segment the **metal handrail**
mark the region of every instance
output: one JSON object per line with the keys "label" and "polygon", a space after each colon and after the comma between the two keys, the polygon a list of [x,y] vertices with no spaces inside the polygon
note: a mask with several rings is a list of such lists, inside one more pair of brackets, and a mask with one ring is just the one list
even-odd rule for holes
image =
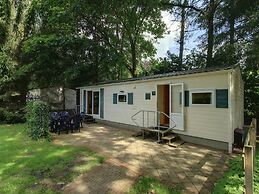
{"label": "metal handrail", "polygon": [[[169,128],[167,129],[172,130],[176,127],[176,123],[175,122],[170,116],[163,112],[159,111],[143,110],[139,110],[139,111],[135,113],[135,114],[131,116],[131,120],[135,123],[136,126],[144,128],[148,128],[150,126],[149,123],[149,113],[154,113],[154,119],[156,115],[157,121],[156,119],[157,123],[156,126],[152,126],[155,127],[159,128],[157,129],[159,130],[165,126],[160,125],[160,119],[157,119],[162,115],[163,115],[168,118],[171,122],[171,127],[169,122]],[[141,112],[142,114],[142,125],[140,125],[140,124],[136,122],[136,116],[140,114]],[[147,115],[147,127],[145,127],[145,112]],[[155,123],[155,118],[154,121]]]}

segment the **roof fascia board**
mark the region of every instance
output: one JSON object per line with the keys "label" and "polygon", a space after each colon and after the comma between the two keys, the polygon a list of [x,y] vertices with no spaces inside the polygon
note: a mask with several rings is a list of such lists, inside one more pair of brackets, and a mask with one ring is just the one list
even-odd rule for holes
{"label": "roof fascia board", "polygon": [[159,80],[165,80],[178,78],[191,77],[195,77],[202,76],[206,74],[222,74],[227,73],[233,70],[232,68],[230,69],[222,70],[206,72],[195,73],[191,74],[181,75],[174,75],[166,77],[162,77],[146,79],[141,80],[125,81],[120,82],[116,83],[99,84],[95,85],[89,85],[76,88],[77,89],[91,88],[102,87],[118,85],[121,85],[135,83],[149,82]]}

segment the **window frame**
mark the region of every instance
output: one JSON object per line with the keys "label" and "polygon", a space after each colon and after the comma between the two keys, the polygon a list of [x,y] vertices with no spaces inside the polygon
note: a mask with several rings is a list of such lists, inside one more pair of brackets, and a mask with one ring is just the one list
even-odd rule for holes
{"label": "window frame", "polygon": [[[127,103],[126,104],[128,103],[128,99],[127,94],[123,93],[117,93],[117,104],[121,103],[123,104]],[[119,96],[125,96],[126,97],[126,101],[119,101]]]}
{"label": "window frame", "polygon": [[[189,90],[189,102],[190,106],[214,106],[215,104],[215,90],[213,89],[197,89],[193,90]],[[194,93],[211,93],[211,103],[209,104],[193,104],[192,94],[196,94]]]}
{"label": "window frame", "polygon": [[[144,98],[146,101],[150,101],[151,99],[151,95],[153,95],[149,92],[145,92]],[[149,94],[149,99],[146,98],[146,95]]]}

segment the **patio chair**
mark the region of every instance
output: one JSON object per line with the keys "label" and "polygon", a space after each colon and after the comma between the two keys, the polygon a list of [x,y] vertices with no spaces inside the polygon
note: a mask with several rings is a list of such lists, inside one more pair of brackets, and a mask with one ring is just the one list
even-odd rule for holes
{"label": "patio chair", "polygon": [[50,128],[52,132],[55,132],[57,128],[58,122],[59,117],[57,112],[51,112],[50,117],[50,121],[51,119],[50,124]]}
{"label": "patio chair", "polygon": [[71,124],[71,120],[69,115],[63,112],[64,113],[59,114],[62,116],[60,116],[58,121],[57,130],[56,130],[60,135],[61,131],[66,131],[67,135],[69,131],[72,127]]}
{"label": "patio chair", "polygon": [[71,122],[71,126],[72,128],[71,129],[73,133],[74,131],[77,130],[80,132],[81,117],[81,114],[76,114],[73,118]]}
{"label": "patio chair", "polygon": [[83,123],[85,120],[85,116],[86,118],[85,112],[81,112],[80,115],[80,123],[81,127],[83,127]]}

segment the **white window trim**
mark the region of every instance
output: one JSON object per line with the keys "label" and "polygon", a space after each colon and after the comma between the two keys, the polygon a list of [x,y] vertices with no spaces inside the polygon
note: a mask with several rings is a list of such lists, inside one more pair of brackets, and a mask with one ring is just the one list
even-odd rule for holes
{"label": "white window trim", "polygon": [[[128,102],[128,97],[126,93],[117,93],[117,103],[120,104],[127,104]],[[126,101],[124,102],[120,102],[119,99],[119,95],[125,95],[126,97]]]}
{"label": "white window trim", "polygon": [[[193,90],[190,90],[189,95],[190,106],[215,106],[215,89],[197,89]],[[211,93],[211,104],[193,104],[192,101],[192,94],[194,93]]]}
{"label": "white window trim", "polygon": [[[145,92],[144,95],[144,100],[147,101],[151,101],[152,96],[152,92]],[[146,99],[146,94],[150,94],[150,99]]]}

